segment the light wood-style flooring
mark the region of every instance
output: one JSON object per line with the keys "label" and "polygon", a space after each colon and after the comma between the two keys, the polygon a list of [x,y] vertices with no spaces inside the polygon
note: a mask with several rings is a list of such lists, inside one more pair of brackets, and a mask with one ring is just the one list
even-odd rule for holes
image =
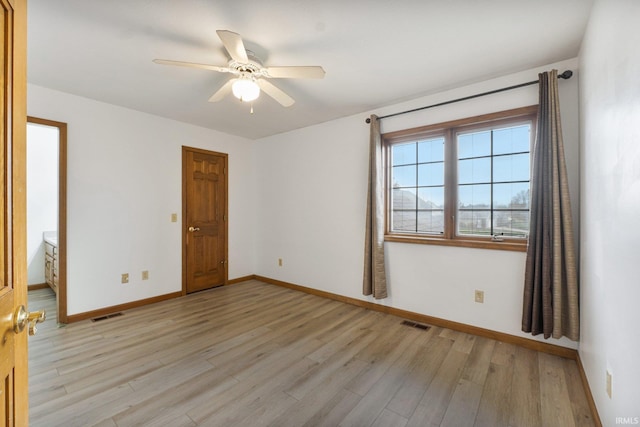
{"label": "light wood-style flooring", "polygon": [[[49,319],[29,341],[30,426],[172,426],[275,426],[416,426],[561,427],[593,425],[576,362],[497,341],[437,327],[426,331],[401,324],[401,318],[255,281],[250,281],[123,312],[122,316],[96,322],[85,321],[59,327]],[[45,306],[54,320],[55,300],[50,289],[29,292],[30,310]]]}

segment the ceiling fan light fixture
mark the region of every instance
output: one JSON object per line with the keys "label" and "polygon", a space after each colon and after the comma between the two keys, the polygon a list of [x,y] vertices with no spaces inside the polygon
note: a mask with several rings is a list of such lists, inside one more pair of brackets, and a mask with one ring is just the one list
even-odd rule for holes
{"label": "ceiling fan light fixture", "polygon": [[235,81],[232,86],[232,92],[234,96],[243,102],[249,102],[253,101],[259,97],[260,93],[260,88],[254,79],[245,77],[246,78],[240,78]]}

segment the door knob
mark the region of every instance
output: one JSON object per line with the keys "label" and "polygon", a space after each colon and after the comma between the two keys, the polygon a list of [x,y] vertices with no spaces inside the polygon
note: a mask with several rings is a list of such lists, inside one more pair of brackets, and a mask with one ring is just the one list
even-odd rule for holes
{"label": "door knob", "polygon": [[29,331],[29,335],[33,336],[37,331],[36,324],[46,321],[46,311],[44,310],[32,312],[27,312],[24,305],[20,305],[16,310],[13,319],[14,327],[14,331],[16,334],[22,332],[28,324]]}
{"label": "door knob", "polygon": [[190,226],[188,229],[189,232],[193,232],[200,231],[200,229],[201,228],[197,227]]}

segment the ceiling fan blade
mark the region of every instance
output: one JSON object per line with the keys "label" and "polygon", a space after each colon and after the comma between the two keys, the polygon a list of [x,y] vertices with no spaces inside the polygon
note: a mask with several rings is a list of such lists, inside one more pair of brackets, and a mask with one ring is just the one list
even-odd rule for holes
{"label": "ceiling fan blade", "polygon": [[159,59],[154,59],[153,62],[157,64],[168,65],[182,66],[184,67],[197,68],[220,72],[231,72],[232,70],[228,67],[203,64],[187,62],[169,60]]}
{"label": "ceiling fan blade", "polygon": [[261,89],[268,95],[274,99],[279,103],[285,107],[289,107],[295,103],[294,99],[268,81],[264,79],[258,79],[257,82]]}
{"label": "ceiling fan blade", "polygon": [[295,78],[318,79],[324,78],[325,72],[321,66],[277,66],[273,67],[266,67],[266,71],[269,77],[276,78]]}
{"label": "ceiling fan blade", "polygon": [[249,62],[249,60],[241,36],[237,33],[226,30],[216,30],[217,33],[222,42],[232,59],[239,62],[245,63]]}
{"label": "ceiling fan blade", "polygon": [[210,97],[208,101],[211,102],[217,102],[223,99],[227,94],[231,93],[232,85],[237,79],[235,78],[231,78],[233,79],[228,80],[221,88]]}

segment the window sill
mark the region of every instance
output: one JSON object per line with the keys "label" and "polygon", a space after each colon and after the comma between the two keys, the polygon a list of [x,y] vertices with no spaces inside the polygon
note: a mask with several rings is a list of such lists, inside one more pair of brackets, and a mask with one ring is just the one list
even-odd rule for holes
{"label": "window sill", "polygon": [[527,248],[527,244],[526,240],[521,242],[520,241],[506,240],[499,242],[495,241],[468,239],[447,239],[431,237],[415,236],[410,235],[386,234],[384,238],[384,242],[392,242],[433,245],[450,246],[473,248],[484,249],[526,252]]}

